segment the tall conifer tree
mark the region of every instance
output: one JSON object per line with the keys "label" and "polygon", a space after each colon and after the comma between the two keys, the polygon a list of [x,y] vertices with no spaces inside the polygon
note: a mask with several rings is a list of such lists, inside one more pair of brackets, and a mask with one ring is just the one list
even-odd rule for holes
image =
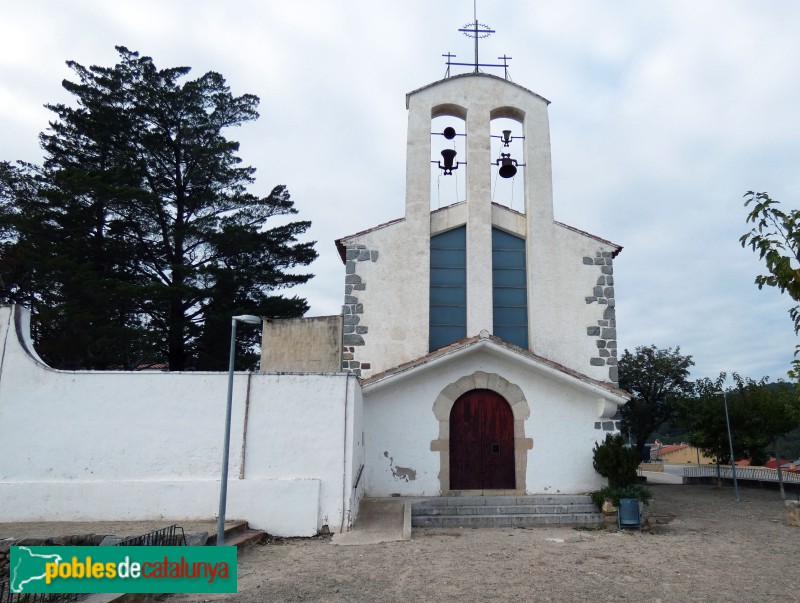
{"label": "tall conifer tree", "polygon": [[121,61],[111,68],[68,63],[78,81],[64,81],[62,86],[76,98],[78,106],[48,105],[57,117],[40,137],[45,154],[44,166],[17,173],[37,194],[14,196],[13,241],[4,251],[4,259],[25,267],[14,274],[27,274],[28,283],[6,283],[5,297],[32,304],[37,321],[35,334],[41,355],[49,362],[65,368],[131,368],[166,361],[170,370],[225,368],[227,356],[227,335],[231,315],[243,312],[282,317],[300,316],[308,309],[305,299],[275,295],[275,291],[308,281],[312,275],[293,271],[317,258],[311,242],[297,242],[311,223],[299,220],[268,228],[268,219],[298,213],[285,187],[279,185],[263,198],[250,192],[255,170],[240,163],[238,143],[225,138],[224,130],[257,119],[258,98],[252,95],[233,96],[221,74],[210,72],[190,80],[188,66],[158,70],[150,58],[117,46]]}

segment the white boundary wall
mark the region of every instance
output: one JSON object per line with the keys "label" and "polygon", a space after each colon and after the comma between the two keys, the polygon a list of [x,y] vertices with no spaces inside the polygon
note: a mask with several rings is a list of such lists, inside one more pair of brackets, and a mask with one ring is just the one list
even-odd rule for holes
{"label": "white boundary wall", "polygon": [[[21,307],[0,307],[0,521],[168,519],[172,520],[209,519],[217,515],[228,373],[204,373],[58,371],[45,366],[36,356],[29,341],[29,313]],[[356,516],[360,492],[352,487],[363,459],[361,393],[357,378],[341,373],[291,374],[237,374],[234,381],[227,517],[246,519],[253,526],[281,536],[312,536],[325,524],[333,531],[347,530]]]}

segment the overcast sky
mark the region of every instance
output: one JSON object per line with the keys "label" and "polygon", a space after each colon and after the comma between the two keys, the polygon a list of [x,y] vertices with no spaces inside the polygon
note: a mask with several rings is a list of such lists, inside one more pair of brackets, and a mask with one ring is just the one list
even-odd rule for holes
{"label": "overcast sky", "polygon": [[[479,0],[478,19],[497,31],[482,44],[482,60],[511,55],[511,79],[550,100],[555,219],[623,245],[615,266],[619,344],[624,349],[642,345],[677,346],[695,358],[693,378],[734,371],[753,377],[785,377],[796,342],[789,315],[790,300],[776,291],[759,291],[752,281],[762,269],[756,256],[737,242],[746,229],[742,195],[748,190],[766,191],[791,208],[800,200],[800,3],[793,0],[556,0],[523,2]],[[257,192],[265,194],[276,184],[287,185],[320,253],[311,283],[288,293],[308,297],[312,316],[340,312],[344,273],[333,240],[404,215],[406,93],[444,77],[443,52],[469,60],[472,42],[456,30],[473,19],[471,0],[311,0],[234,2],[141,0],[136,2],[0,0],[0,160],[42,161],[37,136],[51,117],[42,104],[69,100],[60,83],[71,75],[64,61],[111,66],[117,61],[116,44],[153,57],[158,67],[191,66],[195,77],[210,70],[224,74],[234,94],[253,93],[261,98],[260,119],[228,134],[240,142],[243,161],[257,168]]]}

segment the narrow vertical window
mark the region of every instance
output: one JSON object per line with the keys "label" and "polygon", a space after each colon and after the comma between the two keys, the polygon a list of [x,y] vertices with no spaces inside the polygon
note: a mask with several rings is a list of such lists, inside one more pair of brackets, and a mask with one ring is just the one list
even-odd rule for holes
{"label": "narrow vertical window", "polygon": [[463,226],[431,237],[430,242],[430,308],[429,331],[429,350],[432,351],[460,340],[466,337],[466,227]]}
{"label": "narrow vertical window", "polygon": [[492,228],[492,273],[493,295],[493,334],[502,339],[523,348],[528,348],[527,290],[525,240],[497,229]]}

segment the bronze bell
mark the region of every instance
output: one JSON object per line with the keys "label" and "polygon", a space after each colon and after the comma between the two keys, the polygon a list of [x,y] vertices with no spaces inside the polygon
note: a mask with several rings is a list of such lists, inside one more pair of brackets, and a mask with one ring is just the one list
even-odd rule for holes
{"label": "bronze bell", "polygon": [[502,133],[502,141],[504,146],[507,147],[509,146],[512,139],[511,134],[511,130],[503,130]]}
{"label": "bronze bell", "polygon": [[454,160],[457,153],[454,149],[445,149],[441,151],[444,162],[443,166],[440,162],[439,166],[443,171],[443,175],[451,175],[453,169],[457,169],[457,165],[454,164]]}
{"label": "bronze bell", "polygon": [[516,168],[517,161],[511,158],[509,153],[501,153],[501,158],[496,161],[500,165],[499,172],[500,177],[507,179],[508,178],[512,178],[517,172],[517,166]]}

